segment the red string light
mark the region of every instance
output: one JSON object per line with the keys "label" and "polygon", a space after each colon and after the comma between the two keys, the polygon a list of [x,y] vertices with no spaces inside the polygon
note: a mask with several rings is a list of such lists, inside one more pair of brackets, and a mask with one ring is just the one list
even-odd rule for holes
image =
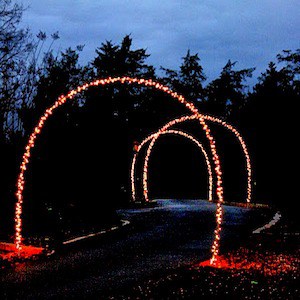
{"label": "red string light", "polygon": [[[209,121],[219,124],[234,134],[238,140],[240,144],[246,160],[247,181],[247,196],[246,201],[247,203],[251,203],[252,191],[252,166],[248,148],[242,136],[237,129],[223,120],[217,118],[209,115],[204,115],[204,118]],[[195,116],[191,116],[191,119],[196,117]]]}
{"label": "red string light", "polygon": [[[237,129],[231,125],[222,120],[215,117],[209,115],[205,115],[201,114],[201,115],[204,119],[220,125],[234,134],[238,141],[241,146],[246,161],[247,183],[247,190],[246,203],[249,204],[251,203],[252,189],[252,170],[251,161],[247,146],[243,138]],[[198,118],[200,117],[196,115],[192,115],[190,116],[182,117],[171,121],[174,125],[182,123],[187,121],[200,119]],[[162,129],[162,133],[157,132],[158,136],[164,132]],[[146,199],[150,198],[146,194],[145,199]],[[154,137],[154,135],[152,135],[152,140]],[[147,187],[146,190],[147,192]]]}
{"label": "red string light", "polygon": [[[223,192],[222,173],[221,169],[220,160],[216,148],[216,144],[214,139],[208,126],[205,121],[204,116],[198,113],[196,108],[191,103],[187,105],[195,114],[195,119],[197,119],[202,127],[209,142],[213,160],[215,167],[215,171],[217,180],[216,189],[216,193],[218,198],[216,216],[216,228],[214,232],[214,241],[211,249],[212,255],[210,262],[213,266],[216,264],[219,251],[219,245],[221,230],[221,226],[223,218],[223,210],[222,205],[224,201]],[[149,202],[148,191],[148,175],[149,159],[153,148],[157,139],[159,138],[160,134],[167,130],[173,126],[179,123],[185,122],[189,117],[186,116],[181,118],[170,121],[157,132],[152,139],[149,146],[147,150],[144,166],[143,173],[143,192],[145,200]]]}
{"label": "red string light", "polygon": [[[183,96],[173,91],[166,86],[151,80],[126,77],[120,77],[110,78],[96,80],[78,87],[67,94],[60,96],[56,102],[44,112],[35,128],[30,136],[23,155],[20,171],[17,181],[17,190],[16,195],[17,199],[15,215],[15,239],[16,249],[20,251],[22,248],[22,216],[23,194],[25,183],[25,173],[31,157],[32,150],[35,146],[36,139],[40,133],[49,117],[52,115],[57,108],[63,105],[69,100],[71,100],[78,94],[93,86],[103,86],[116,83],[126,84],[124,83],[134,84],[152,87],[169,95],[181,103],[195,115],[196,115],[209,141],[213,159],[215,166],[215,171],[217,175],[217,193],[218,199],[216,216],[217,224],[215,231],[215,238],[212,247],[212,253],[211,264],[215,264],[216,262],[219,251],[219,244],[223,211],[222,207],[223,199],[222,174],[219,157],[217,153],[215,142],[213,137],[205,121],[204,116],[200,114],[195,106],[191,103],[187,102]],[[155,136],[152,140],[147,152],[148,159],[145,160],[144,171],[148,169],[148,162],[150,153],[157,138]],[[147,194],[147,177],[145,176],[143,181],[144,185],[144,193]],[[172,122],[171,122],[161,130],[165,130],[172,126]]]}
{"label": "red string light", "polygon": [[[223,201],[222,174],[220,165],[220,161],[217,154],[214,140],[211,134],[209,129],[204,120],[207,120],[218,124],[222,126],[234,134],[238,140],[240,144],[246,160],[247,178],[247,193],[246,202],[248,205],[251,201],[252,187],[252,170],[250,156],[245,142],[238,130],[231,125],[222,120],[212,116],[196,113],[195,115],[178,118],[169,122],[156,133],[151,136],[152,141],[149,146],[147,151],[144,165],[143,178],[143,183],[144,197],[146,201],[149,201],[148,190],[148,172],[149,160],[151,153],[156,141],[159,137],[162,134],[170,128],[177,124],[179,124],[191,120],[198,120],[202,126],[210,143],[212,153],[215,165],[215,169],[217,178],[217,188],[216,188],[218,197],[217,210],[216,216],[217,222],[217,227],[215,230],[215,239],[212,248],[212,257],[210,261],[211,264],[216,264],[216,262],[219,250],[219,246],[221,227],[222,222],[223,212],[221,205]],[[134,162],[135,164],[136,157],[135,156]]]}
{"label": "red string light", "polygon": [[[209,185],[208,194],[208,199],[211,203],[213,200],[213,176],[212,169],[208,154],[201,143],[191,135],[182,131],[176,130],[168,130],[164,131],[159,134],[160,135],[172,134],[182,136],[188,139],[198,146],[198,147],[201,151],[205,159],[206,164],[208,173],[208,187]],[[152,134],[141,142],[141,143],[137,148],[133,158],[131,170],[131,179],[132,197],[133,201],[136,201],[135,177],[135,173],[137,158],[139,153],[145,144],[147,143],[154,138],[156,134]]]}

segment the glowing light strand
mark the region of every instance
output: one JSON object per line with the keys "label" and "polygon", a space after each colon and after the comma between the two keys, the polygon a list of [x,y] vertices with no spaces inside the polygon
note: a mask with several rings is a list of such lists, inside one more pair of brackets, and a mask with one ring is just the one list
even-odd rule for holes
{"label": "glowing light strand", "polygon": [[[78,94],[93,86],[102,86],[117,83],[125,84],[125,83],[142,85],[147,87],[149,86],[166,93],[181,103],[194,114],[199,117],[199,121],[202,126],[209,141],[217,176],[217,193],[218,199],[216,217],[217,224],[215,232],[215,238],[212,247],[212,254],[211,263],[215,265],[218,256],[221,227],[223,211],[222,207],[223,199],[222,174],[219,158],[216,148],[214,139],[212,136],[203,116],[199,113],[196,107],[191,103],[187,102],[183,96],[173,91],[166,86],[165,86],[152,80],[125,77],[110,78],[96,80],[78,87],[67,94],[60,96],[56,102],[51,107],[46,110],[39,120],[31,135],[25,148],[20,168],[20,172],[17,181],[17,190],[16,195],[17,199],[15,215],[15,240],[16,248],[19,252],[22,248],[22,217],[23,193],[25,185],[25,173],[31,156],[31,152],[35,145],[36,140],[42,129],[45,123],[55,110],[67,102],[67,100],[71,100]],[[144,171],[147,171],[148,165],[148,160],[145,160]],[[151,146],[148,150],[153,148],[156,138],[151,141]],[[145,178],[143,179],[144,189],[146,189]],[[169,129],[168,125],[164,130]],[[148,158],[149,160],[149,153],[147,153]]]}
{"label": "glowing light strand", "polygon": [[[216,148],[216,144],[214,139],[208,126],[205,121],[203,115],[199,114],[193,104],[190,104],[191,109],[195,114],[197,119],[200,123],[202,127],[209,142],[212,155],[215,167],[215,171],[217,180],[216,185],[216,193],[218,197],[216,216],[216,228],[214,232],[215,238],[211,249],[212,255],[210,262],[213,266],[216,264],[219,251],[219,246],[221,230],[221,226],[223,218],[223,210],[222,205],[224,201],[223,192],[222,172],[221,169],[220,160]],[[159,137],[161,133],[167,130],[173,126],[179,123],[183,122],[189,118],[186,116],[169,122],[164,126],[156,133],[151,141],[147,151],[144,165],[143,174],[143,192],[145,201],[149,201],[148,194],[148,174],[149,160],[151,153],[156,141]]]}
{"label": "glowing light strand", "polygon": [[[202,118],[209,121],[219,124],[230,131],[235,135],[239,142],[243,151],[246,160],[247,176],[247,196],[246,201],[248,205],[251,201],[252,185],[252,170],[250,157],[247,146],[238,130],[231,125],[220,119],[207,115],[195,114],[191,116],[182,117],[174,120],[170,122],[162,128],[154,136],[148,148],[147,153],[145,160],[143,176],[144,197],[146,201],[149,201],[148,192],[148,170],[149,158],[153,147],[155,143],[155,139],[158,139],[159,135],[169,128],[177,124],[191,120],[199,120],[201,125],[203,126]],[[212,247],[212,251],[213,255],[210,261],[211,264],[216,265],[217,257],[219,250],[219,246],[221,227],[223,212],[222,208],[220,204],[220,196],[223,202],[223,189],[217,189],[218,198],[219,202],[217,204],[217,212],[216,216],[217,220],[217,227],[215,231],[215,239],[214,243]],[[215,161],[217,179],[222,185],[222,174],[217,167],[220,163],[219,159],[214,155]],[[210,133],[205,131],[209,141],[213,143],[211,147],[213,155],[216,154],[214,144],[214,142],[211,136],[209,137]],[[222,194],[218,194],[221,190]],[[204,131],[206,127],[204,124]]]}
{"label": "glowing light strand", "polygon": [[[235,135],[239,142],[243,151],[246,161],[247,181],[247,195],[246,202],[249,203],[251,202],[252,192],[252,167],[250,155],[248,149],[248,148],[242,136],[238,130],[233,126],[222,120],[212,116],[208,115],[204,115],[203,117],[207,120],[221,125],[225,128],[232,132]],[[195,118],[195,116],[191,116],[191,118]]]}
{"label": "glowing light strand", "polygon": [[[234,134],[238,141],[242,149],[246,161],[247,183],[247,188],[246,203],[249,204],[251,203],[252,191],[252,168],[251,161],[248,149],[246,144],[243,138],[237,129],[231,125],[224,121],[215,117],[208,115],[201,115],[203,118],[211,122],[216,123],[220,125]],[[183,117],[176,119],[174,119],[175,124],[179,124],[187,121],[200,119],[198,118],[200,117],[196,115],[193,115],[189,116]],[[146,194],[145,199],[146,199],[150,198]],[[146,188],[146,193],[149,193],[147,192],[148,188]]]}
{"label": "glowing light strand", "polygon": [[[201,151],[205,159],[208,175],[208,199],[211,203],[213,200],[213,176],[212,169],[208,154],[201,143],[191,135],[185,132],[177,130],[166,130],[159,135],[163,135],[170,134],[182,136],[188,139],[198,146],[198,147]],[[132,200],[136,201],[135,177],[135,173],[137,158],[139,153],[145,144],[147,143],[154,138],[155,134],[152,134],[142,141],[137,148],[137,149],[132,162],[131,173],[131,178]]]}

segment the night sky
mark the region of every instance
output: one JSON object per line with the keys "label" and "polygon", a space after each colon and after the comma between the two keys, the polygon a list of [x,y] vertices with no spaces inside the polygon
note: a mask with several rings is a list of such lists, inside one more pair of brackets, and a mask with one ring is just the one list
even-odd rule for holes
{"label": "night sky", "polygon": [[181,63],[181,59],[186,53],[187,49],[191,49],[192,53],[198,52],[206,74],[210,80],[216,77],[229,58],[238,62],[237,68],[257,67],[254,78],[266,69],[268,62],[275,59],[277,53],[284,49],[294,50],[299,48],[300,35],[299,0],[263,0],[227,1],[213,0],[209,1],[193,0],[155,0],[151,1],[131,0],[112,0],[106,1],[92,0],[21,0],[23,4],[30,7],[24,14],[24,23],[31,28],[32,32],[36,33],[40,30],[45,31],[49,34],[59,30],[61,39],[55,44],[54,49],[62,50],[70,46],[74,47],[80,44],[86,44],[81,57],[81,63],[85,63],[95,56],[95,49],[101,45],[105,40],[111,40],[115,43],[119,43],[126,34],[131,34],[135,47],[147,48],[150,56],[148,63],[153,64],[157,69],[161,66],[177,69]]}

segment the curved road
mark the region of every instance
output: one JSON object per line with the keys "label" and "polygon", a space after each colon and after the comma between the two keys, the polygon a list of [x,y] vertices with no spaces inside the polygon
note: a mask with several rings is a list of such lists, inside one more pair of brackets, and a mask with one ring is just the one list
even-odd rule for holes
{"label": "curved road", "polygon": [[[100,299],[111,292],[115,292],[125,286],[129,286],[184,265],[196,263],[210,257],[210,247],[213,240],[213,233],[215,225],[215,206],[205,201],[162,200],[158,202],[158,207],[146,209],[128,209],[118,211],[122,218],[130,220],[131,224],[115,232],[109,233],[103,236],[71,245],[61,251],[49,257],[25,263],[13,269],[5,270],[0,273],[0,299],[51,299],[96,298]],[[252,210],[241,208],[225,206],[224,222],[221,243],[224,251],[239,245],[242,238],[246,238],[256,228],[264,224],[266,218],[260,210]]]}

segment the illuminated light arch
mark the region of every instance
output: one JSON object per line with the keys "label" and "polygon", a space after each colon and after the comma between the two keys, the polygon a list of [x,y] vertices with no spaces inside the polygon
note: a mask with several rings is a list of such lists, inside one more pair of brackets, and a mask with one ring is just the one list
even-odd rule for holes
{"label": "illuminated light arch", "polygon": [[[200,149],[205,159],[208,175],[208,199],[211,203],[213,200],[213,176],[212,169],[208,154],[201,143],[191,135],[185,132],[177,130],[166,130],[160,134],[160,136],[170,134],[182,136],[191,141]],[[131,178],[132,200],[136,201],[135,177],[135,172],[137,159],[138,155],[145,144],[147,143],[155,137],[155,134],[152,134],[142,141],[138,146],[134,155],[131,168]]]}
{"label": "illuminated light arch", "polygon": [[[205,120],[206,120],[219,124],[234,134],[238,140],[244,154],[244,155],[246,162],[247,182],[247,190],[246,203],[251,203],[252,193],[252,165],[250,156],[247,145],[246,144],[242,136],[238,130],[233,126],[222,120],[213,116],[208,115],[204,115]],[[194,116],[189,116],[192,118],[196,119],[195,118]]]}
{"label": "illuminated light arch", "polygon": [[[25,173],[30,160],[31,155],[37,139],[46,122],[56,109],[65,104],[68,100],[72,100],[75,96],[88,89],[95,86],[103,86],[118,83],[125,84],[125,83],[141,85],[148,87],[152,87],[169,95],[180,103],[182,104],[196,116],[202,127],[209,142],[210,147],[217,177],[217,181],[216,188],[218,199],[216,214],[216,225],[214,242],[211,249],[212,253],[212,256],[210,261],[212,265],[216,264],[219,251],[219,244],[222,220],[223,216],[223,207],[222,209],[223,197],[222,173],[218,154],[216,148],[215,141],[208,126],[207,125],[203,116],[193,104],[185,100],[183,96],[171,90],[170,88],[152,80],[127,77],[118,77],[110,78],[96,80],[78,87],[67,94],[59,97],[55,103],[44,112],[30,136],[23,155],[20,167],[20,172],[17,179],[17,190],[16,194],[17,200],[15,212],[15,244],[18,251],[22,250],[22,216],[23,194],[25,186]],[[149,148],[147,154],[148,155],[152,148],[157,138],[156,135],[152,140]],[[144,170],[148,168],[148,162],[146,159],[144,167]],[[144,193],[146,193],[145,188],[148,184],[144,184]],[[147,182],[147,178],[143,179]]]}
{"label": "illuminated light arch", "polygon": [[[219,156],[216,149],[216,144],[214,139],[208,126],[205,121],[204,117],[205,116],[195,112],[195,120],[199,121],[202,127],[209,142],[213,160],[214,161],[216,177],[217,178],[216,187],[216,193],[218,198],[216,214],[216,221],[217,225],[215,231],[215,238],[211,249],[212,255],[210,262],[211,265],[216,265],[219,252],[219,246],[221,230],[221,226],[223,218],[223,209],[222,205],[224,201],[223,190],[222,173],[220,161]],[[186,121],[189,117],[185,116],[178,119],[173,120],[169,122],[155,133],[148,147],[144,164],[143,173],[143,191],[144,197],[146,202],[149,202],[148,191],[148,175],[149,159],[153,148],[157,140],[162,133],[177,124]]]}
{"label": "illuminated light arch", "polygon": [[[251,203],[252,189],[252,168],[251,161],[248,149],[246,144],[243,138],[237,129],[231,125],[224,121],[218,118],[208,115],[201,115],[204,119],[218,124],[222,126],[234,134],[238,141],[241,147],[246,161],[247,183],[247,190],[246,203],[249,204]],[[200,117],[196,115],[190,115],[192,116],[187,116],[176,119],[173,120],[166,125],[167,129],[177,124],[192,120],[196,120]],[[147,180],[148,176],[146,171],[144,168],[144,177],[147,179],[143,181],[144,189],[144,197],[146,201],[149,201],[148,190],[148,184]],[[162,129],[150,137],[154,138],[156,134],[158,139],[160,134],[164,134],[164,129]],[[150,149],[149,156],[151,153],[152,149]]]}

